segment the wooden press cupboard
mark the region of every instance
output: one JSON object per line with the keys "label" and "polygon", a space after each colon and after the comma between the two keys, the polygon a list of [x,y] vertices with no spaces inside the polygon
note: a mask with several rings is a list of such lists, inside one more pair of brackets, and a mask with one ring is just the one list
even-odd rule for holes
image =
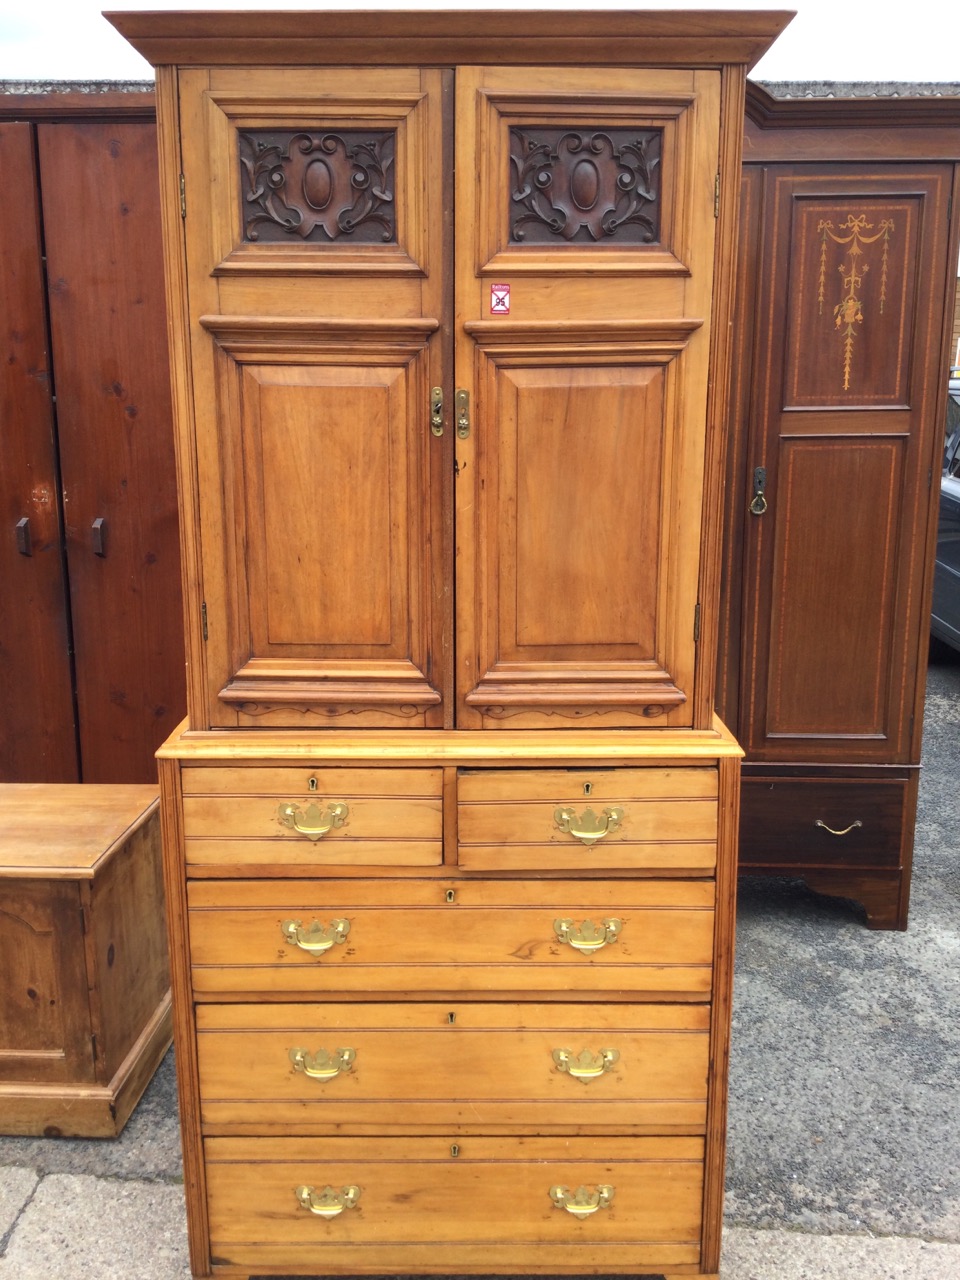
{"label": "wooden press cupboard", "polygon": [[111,14],[111,21],[156,65],[187,602],[188,721],[160,752],[191,1260],[196,1275],[637,1272],[706,1278],[718,1274],[740,747],[713,715],[724,419],[745,73],[789,15],[660,13]]}

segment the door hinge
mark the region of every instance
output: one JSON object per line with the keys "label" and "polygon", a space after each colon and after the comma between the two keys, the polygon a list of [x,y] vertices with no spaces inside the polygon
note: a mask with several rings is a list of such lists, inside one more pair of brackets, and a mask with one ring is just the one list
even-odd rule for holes
{"label": "door hinge", "polygon": [[719,219],[720,205],[721,174],[718,170],[715,176],[714,205],[714,217]]}
{"label": "door hinge", "polygon": [[204,641],[208,641],[208,633],[207,610],[206,602],[204,600],[201,604],[202,637]]}
{"label": "door hinge", "polygon": [[185,219],[186,215],[185,182],[184,174],[180,173],[179,178],[180,210],[182,219]]}
{"label": "door hinge", "polygon": [[700,634],[701,604],[698,602],[695,607],[694,615],[693,638],[695,644],[699,642]]}

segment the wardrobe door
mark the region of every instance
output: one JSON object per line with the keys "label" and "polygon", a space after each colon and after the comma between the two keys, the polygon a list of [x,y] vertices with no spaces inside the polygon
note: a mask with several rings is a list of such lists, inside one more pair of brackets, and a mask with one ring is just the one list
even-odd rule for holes
{"label": "wardrobe door", "polygon": [[79,782],[70,654],[69,611],[61,544],[55,430],[48,349],[39,204],[33,133],[30,123],[0,123],[0,179],[8,191],[17,191],[0,220],[0,408],[0,502],[4,523],[0,547],[0,669],[0,781]]}
{"label": "wardrobe door", "polygon": [[931,403],[937,400],[943,300],[945,262],[951,170],[945,166],[847,169],[827,166],[814,175],[784,166],[767,171],[751,436],[745,465],[754,479],[744,522],[744,613],[740,737],[752,761],[844,762],[892,762],[906,757],[911,737],[923,616],[924,544],[935,448]]}
{"label": "wardrobe door", "polygon": [[195,425],[184,446],[194,463],[200,538],[193,561],[205,607],[205,638],[192,718],[197,725],[352,726],[443,725],[444,575],[444,522],[452,468],[442,406],[432,424],[432,388],[443,386],[439,337],[444,301],[442,254],[444,195],[440,71],[322,69],[188,71],[181,76],[184,190]]}
{"label": "wardrobe door", "polygon": [[456,212],[458,721],[464,727],[683,726],[692,725],[714,247],[720,92],[717,72],[479,67],[457,71],[457,197]]}

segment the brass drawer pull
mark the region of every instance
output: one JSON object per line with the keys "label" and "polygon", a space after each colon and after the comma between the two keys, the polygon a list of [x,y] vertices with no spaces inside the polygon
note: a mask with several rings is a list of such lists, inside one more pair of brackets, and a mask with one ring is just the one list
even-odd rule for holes
{"label": "brass drawer pull", "polygon": [[281,824],[298,832],[312,841],[320,839],[333,829],[342,827],[348,818],[349,810],[346,804],[338,802],[330,804],[325,812],[318,804],[310,803],[304,810],[297,803],[282,803],[277,811]]}
{"label": "brass drawer pull", "polygon": [[343,944],[351,928],[349,920],[337,918],[331,921],[327,927],[314,920],[308,928],[304,928],[300,920],[285,920],[280,927],[287,943],[313,955],[321,955],[328,951],[336,944]]}
{"label": "brass drawer pull", "polygon": [[582,954],[592,954],[614,940],[622,931],[622,921],[617,918],[610,918],[602,921],[599,927],[589,920],[584,920],[580,926],[576,927],[571,919],[554,920],[554,929],[558,940],[570,946]]}
{"label": "brass drawer pull", "polygon": [[552,1056],[558,1070],[586,1084],[610,1071],[620,1058],[620,1052],[613,1048],[602,1048],[595,1054],[585,1048],[578,1055],[566,1049],[553,1049]]}
{"label": "brass drawer pull", "polygon": [[568,807],[562,807],[555,810],[555,820],[560,830],[570,835],[589,847],[607,835],[617,830],[623,817],[623,810],[618,807],[604,808],[602,817],[598,817],[592,809],[587,807],[578,818],[575,809]]}
{"label": "brass drawer pull", "polygon": [[326,1219],[330,1219],[337,1216],[345,1210],[355,1208],[361,1194],[361,1189],[355,1185],[346,1186],[337,1191],[331,1186],[327,1185],[319,1193],[312,1186],[300,1186],[295,1189],[296,1198],[303,1208],[316,1215]]}
{"label": "brass drawer pull", "polygon": [[831,834],[837,836],[845,836],[855,829],[862,828],[863,824],[861,820],[857,820],[841,831],[832,828],[822,820],[816,819],[814,825],[825,830]]}
{"label": "brass drawer pull", "polygon": [[615,1189],[610,1185],[599,1185],[592,1191],[581,1185],[574,1194],[564,1186],[555,1186],[550,1188],[549,1195],[555,1206],[566,1211],[581,1220],[604,1208],[609,1207],[614,1197]]}
{"label": "brass drawer pull", "polygon": [[356,1050],[350,1048],[338,1049],[331,1053],[321,1048],[312,1054],[305,1049],[294,1047],[287,1052],[295,1071],[300,1071],[310,1078],[322,1082],[326,1082],[335,1078],[342,1072],[350,1071],[356,1058]]}

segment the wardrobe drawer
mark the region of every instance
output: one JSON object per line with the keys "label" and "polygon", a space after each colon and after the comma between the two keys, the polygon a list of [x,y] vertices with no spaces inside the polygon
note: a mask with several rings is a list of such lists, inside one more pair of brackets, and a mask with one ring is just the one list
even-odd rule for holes
{"label": "wardrobe drawer", "polygon": [[[539,1270],[602,1272],[608,1267],[647,1273],[698,1262],[703,1190],[703,1141],[698,1138],[566,1139],[520,1138],[509,1141],[467,1136],[452,1142],[447,1138],[382,1138],[375,1143],[351,1138],[209,1138],[205,1143],[211,1253],[220,1262],[258,1271],[260,1264],[319,1274],[329,1259],[337,1272],[407,1272],[478,1270],[477,1263],[513,1274],[529,1261]],[[565,1208],[581,1192],[581,1217]]]}
{"label": "wardrobe drawer", "polygon": [[744,778],[742,785],[740,840],[740,862],[742,871],[752,866],[791,866],[900,867],[907,794],[906,782],[876,782],[859,778],[762,778]]}
{"label": "wardrobe drawer", "polygon": [[187,867],[259,866],[304,868],[333,865],[439,865],[442,860],[442,771],[438,769],[320,769],[268,767],[197,768],[182,770],[185,853]]}
{"label": "wardrobe drawer", "polygon": [[633,869],[708,872],[715,866],[718,828],[718,773],[712,768],[652,768],[585,771],[563,770],[461,771],[458,782],[458,865],[465,870],[561,870],[574,873],[597,869]]}
{"label": "wardrobe drawer", "polygon": [[356,992],[540,992],[585,997],[592,992],[624,991],[704,999],[712,985],[714,883],[710,881],[555,882],[399,881],[389,882],[281,880],[235,881],[195,880],[187,886],[194,991],[201,996],[262,992],[340,996]]}
{"label": "wardrobe drawer", "polygon": [[303,1133],[351,1130],[378,1132],[397,1126],[416,1127],[420,1132],[494,1125],[510,1131],[535,1126],[537,1131],[611,1126],[613,1133],[643,1127],[700,1129],[705,1125],[708,1060],[709,1007],[705,1005],[457,1004],[451,1001],[429,1004],[359,1004],[201,1005],[196,1013],[202,1121],[211,1126],[246,1126],[246,1132],[265,1133],[283,1127]]}

